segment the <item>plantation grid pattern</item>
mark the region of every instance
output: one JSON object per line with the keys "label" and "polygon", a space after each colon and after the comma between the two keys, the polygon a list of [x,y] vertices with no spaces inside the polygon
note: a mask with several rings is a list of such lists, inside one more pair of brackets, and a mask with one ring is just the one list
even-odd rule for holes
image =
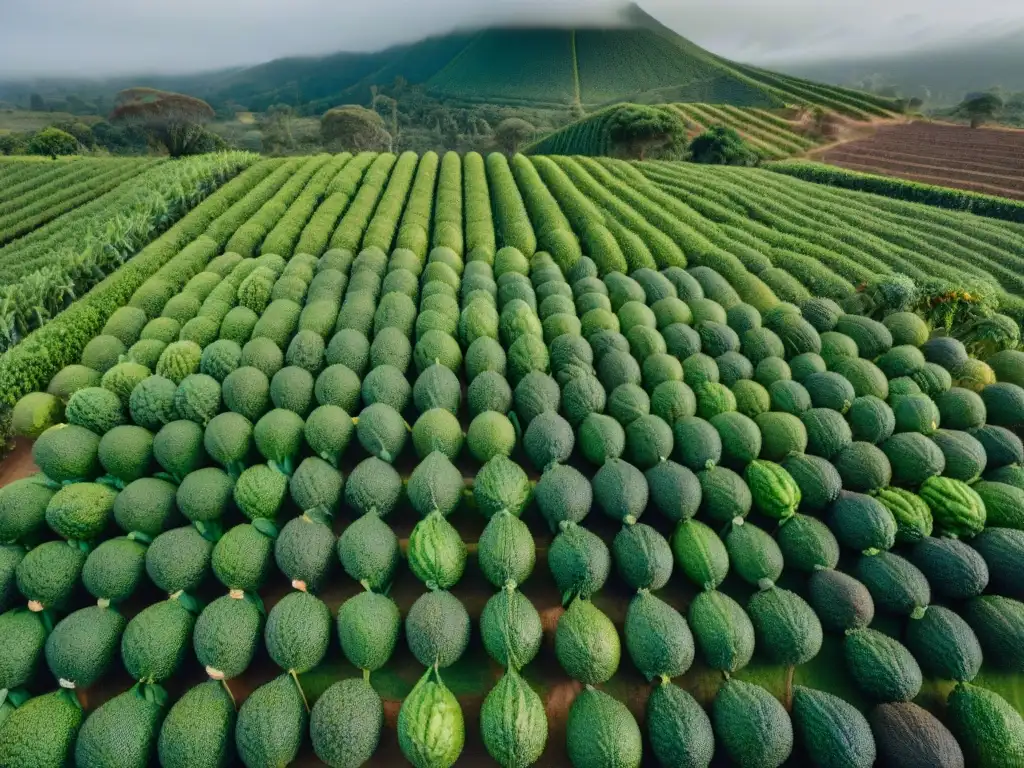
{"label": "plantation grid pattern", "polygon": [[[0,631],[9,655],[0,661],[0,765],[197,767],[236,754],[247,765],[621,765],[910,765],[1024,765],[1024,605],[1019,574],[1024,554],[1024,352],[1016,350],[1024,308],[1024,224],[810,182],[772,171],[588,157],[425,153],[260,158],[240,152],[171,161],[0,162],[0,230],[13,233],[0,251],[7,329],[0,364],[2,422],[22,438],[9,461],[27,470],[0,488]],[[942,306],[886,305],[904,275],[920,285],[970,286],[937,297],[973,307],[970,291],[991,301],[987,315],[941,328]],[[723,116],[755,120],[765,147],[800,148],[770,113],[719,108]],[[830,99],[827,87],[785,79],[782,84]],[[131,234],[118,234],[120,208],[132,200]]]}

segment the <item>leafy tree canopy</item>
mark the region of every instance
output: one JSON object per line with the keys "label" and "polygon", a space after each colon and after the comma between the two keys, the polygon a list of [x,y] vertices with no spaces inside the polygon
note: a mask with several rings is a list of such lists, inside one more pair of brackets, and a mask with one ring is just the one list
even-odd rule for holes
{"label": "leafy tree canopy", "polygon": [[324,144],[331,148],[358,151],[388,150],[391,144],[391,137],[386,128],[382,117],[376,112],[357,105],[347,105],[326,111],[321,120],[321,134]]}
{"label": "leafy tree canopy", "polygon": [[969,117],[972,128],[977,128],[985,122],[993,120],[1004,106],[1002,98],[997,93],[987,92],[978,94],[968,94],[964,101],[956,108],[956,113]]}
{"label": "leafy tree canopy", "polygon": [[647,106],[635,105],[628,105],[617,109],[608,122],[609,138],[618,152],[642,161],[646,154],[655,149],[664,150],[676,147],[684,143],[686,132],[685,125],[681,118],[669,111]]}
{"label": "leafy tree canopy", "polygon": [[55,127],[49,127],[38,132],[30,140],[28,146],[29,153],[35,155],[49,156],[55,159],[59,156],[78,154],[80,147],[78,140],[70,134]]}
{"label": "leafy tree canopy", "polygon": [[215,114],[211,106],[203,100],[182,94],[140,87],[123,90],[117,94],[114,107],[110,117],[111,122],[139,126],[147,132],[154,143],[164,146],[170,156],[175,157],[208,151],[211,140],[203,125],[213,119]]}
{"label": "leafy tree canopy", "polygon": [[522,143],[532,138],[537,130],[532,124],[521,118],[507,118],[499,123],[494,130],[494,138],[499,147],[508,155],[513,155],[517,153]]}
{"label": "leafy tree canopy", "polygon": [[692,140],[689,147],[690,158],[693,162],[707,164],[751,166],[756,165],[758,158],[756,153],[752,151],[734,129],[721,125],[712,127]]}
{"label": "leafy tree canopy", "polygon": [[53,127],[57,128],[73,136],[80,144],[88,149],[94,149],[97,143],[96,139],[89,125],[76,121],[66,121],[62,122],[54,123]]}

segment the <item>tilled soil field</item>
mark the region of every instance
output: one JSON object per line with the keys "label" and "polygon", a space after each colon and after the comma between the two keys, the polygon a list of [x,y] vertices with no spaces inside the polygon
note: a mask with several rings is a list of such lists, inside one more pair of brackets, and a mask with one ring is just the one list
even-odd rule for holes
{"label": "tilled soil field", "polygon": [[895,176],[915,181],[952,187],[1024,200],[1024,132],[916,122],[882,127],[872,137],[840,145],[823,153],[820,159],[830,164],[857,171]]}

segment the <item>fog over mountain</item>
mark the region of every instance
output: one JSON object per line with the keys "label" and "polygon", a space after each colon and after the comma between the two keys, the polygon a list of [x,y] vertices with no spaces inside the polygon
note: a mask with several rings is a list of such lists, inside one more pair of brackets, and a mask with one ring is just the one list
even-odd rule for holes
{"label": "fog over mountain", "polygon": [[[0,25],[0,75],[10,77],[40,75],[84,76],[132,73],[183,73],[257,63],[284,56],[349,51],[371,51],[457,28],[504,24],[615,24],[623,0],[375,0],[371,2],[347,0],[178,0],[174,3],[141,3],[136,0],[37,0],[30,2],[7,0]],[[779,65],[817,60],[870,57],[993,37],[1012,28],[1024,28],[1024,4],[1016,0],[980,0],[971,4],[946,0],[730,0],[642,0],[644,9],[684,36],[722,56],[758,64]]]}

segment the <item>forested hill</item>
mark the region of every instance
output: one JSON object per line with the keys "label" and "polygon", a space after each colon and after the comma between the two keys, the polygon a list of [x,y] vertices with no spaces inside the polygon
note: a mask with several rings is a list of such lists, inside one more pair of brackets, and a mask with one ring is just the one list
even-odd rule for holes
{"label": "forested hill", "polygon": [[1024,30],[1016,30],[994,38],[957,43],[894,55],[884,55],[827,61],[816,61],[785,66],[785,71],[830,83],[871,85],[875,87],[891,86],[903,96],[924,98],[929,106],[946,106],[958,103],[968,91],[983,91],[999,85],[1006,93],[1024,92]]}
{"label": "forested hill", "polygon": [[429,95],[455,104],[485,103],[545,107],[581,106],[588,109],[619,102],[712,102],[754,107],[775,107],[790,103],[820,103],[836,110],[838,104],[869,113],[889,106],[886,101],[857,92],[823,86],[799,79],[746,67],[717,57],[669,29],[634,4],[624,9],[620,23],[614,27],[494,27],[471,31],[458,31],[373,53],[340,53],[322,57],[286,58],[243,69],[187,79],[182,90],[218,102],[234,102],[258,111],[274,103],[309,104],[321,109],[343,103],[368,102],[372,85],[391,85],[397,76],[414,85],[422,85]]}

